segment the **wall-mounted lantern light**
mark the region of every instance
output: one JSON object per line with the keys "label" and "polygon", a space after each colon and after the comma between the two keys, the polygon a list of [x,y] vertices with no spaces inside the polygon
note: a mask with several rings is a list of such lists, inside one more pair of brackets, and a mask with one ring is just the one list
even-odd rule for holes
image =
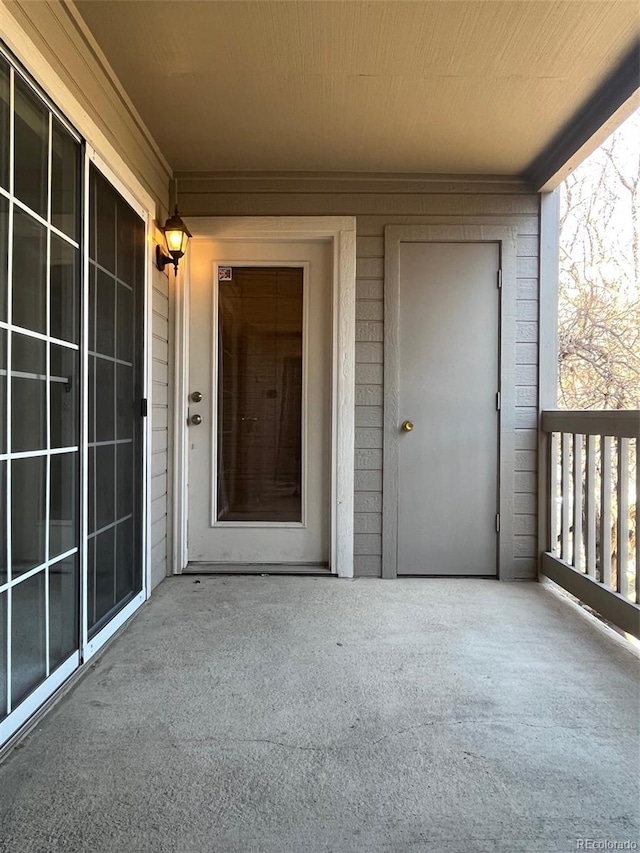
{"label": "wall-mounted lantern light", "polygon": [[187,247],[188,241],[192,236],[178,213],[178,208],[176,204],[174,215],[167,220],[162,230],[165,238],[165,250],[160,246],[156,246],[156,262],[158,269],[163,270],[167,264],[173,264],[176,276],[179,261],[185,253]]}

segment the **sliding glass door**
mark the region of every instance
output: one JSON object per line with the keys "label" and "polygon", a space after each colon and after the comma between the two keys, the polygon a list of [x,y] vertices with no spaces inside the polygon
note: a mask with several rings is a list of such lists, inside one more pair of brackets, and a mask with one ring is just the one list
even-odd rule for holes
{"label": "sliding glass door", "polygon": [[41,688],[76,666],[79,660],[80,446],[80,226],[81,144],[32,87],[0,57],[0,578],[0,721],[16,711],[19,723],[44,694]]}
{"label": "sliding glass door", "polygon": [[90,638],[142,590],[142,563],[143,361],[145,242],[145,223],[92,164],[89,179],[89,312],[88,463],[87,623]]}
{"label": "sliding glass door", "polygon": [[0,746],[113,632],[144,599],[143,544],[144,516],[144,339],[146,228],[143,210],[135,210],[90,159],[81,140],[40,93],[0,51]]}

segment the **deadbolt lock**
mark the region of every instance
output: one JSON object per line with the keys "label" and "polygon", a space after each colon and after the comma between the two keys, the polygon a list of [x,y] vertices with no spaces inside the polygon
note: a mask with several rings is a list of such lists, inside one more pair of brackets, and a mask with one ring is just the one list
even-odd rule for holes
{"label": "deadbolt lock", "polygon": [[406,432],[409,432],[413,430],[414,426],[413,422],[407,420],[403,422],[402,426],[402,430]]}
{"label": "deadbolt lock", "polygon": [[191,394],[191,400],[195,403],[199,403],[203,400],[203,395],[201,391],[196,391]]}
{"label": "deadbolt lock", "polygon": [[194,414],[190,419],[191,424],[195,426],[200,425],[202,422],[202,416],[199,414]]}

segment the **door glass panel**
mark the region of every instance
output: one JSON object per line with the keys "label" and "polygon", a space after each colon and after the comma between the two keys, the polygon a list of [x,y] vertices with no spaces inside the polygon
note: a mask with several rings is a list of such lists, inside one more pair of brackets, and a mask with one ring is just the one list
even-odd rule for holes
{"label": "door glass panel", "polygon": [[47,261],[46,228],[27,214],[15,208],[14,213],[13,258],[13,324],[41,333],[46,333],[46,281]]}
{"label": "door glass panel", "polygon": [[95,363],[96,401],[96,413],[95,434],[97,442],[112,442],[115,438],[115,390],[114,385],[115,365],[113,361],[98,357]]}
{"label": "door glass panel", "polygon": [[92,166],[90,178],[89,371],[89,506],[88,622],[91,637],[142,589],[141,511],[142,485],[142,428],[141,403],[143,384],[143,330],[145,235],[144,222]]}
{"label": "door glass panel", "polygon": [[7,602],[8,594],[5,592],[0,593],[0,721],[7,715],[7,672],[8,654],[7,631]]}
{"label": "door glass panel", "polygon": [[49,530],[49,554],[50,560],[74,548],[77,540],[78,494],[78,488],[77,453],[56,454],[50,457],[50,507]]}
{"label": "door glass panel", "polygon": [[98,531],[114,523],[115,519],[115,447],[113,442],[97,446],[95,450],[96,466],[96,492],[95,496],[96,516],[96,527]]}
{"label": "door glass panel", "polygon": [[13,459],[11,466],[12,479],[11,529],[12,573],[14,577],[24,573],[45,562],[45,533],[46,523],[45,504],[46,470],[47,460],[46,455]]}
{"label": "door glass panel", "polygon": [[116,406],[116,416],[117,438],[120,440],[131,440],[133,432],[135,399],[135,392],[133,372],[132,367],[119,363],[116,367],[116,387],[117,391]]}
{"label": "door glass panel", "polygon": [[8,561],[7,546],[8,546],[7,535],[7,462],[3,459],[0,463],[0,586],[4,585],[8,579],[8,574],[7,569]]}
{"label": "door glass panel", "polygon": [[43,217],[47,217],[48,177],[49,124],[49,112],[27,83],[17,78],[15,84],[15,106],[14,181],[15,195],[32,210]]}
{"label": "door glass panel", "polygon": [[40,683],[45,679],[47,669],[45,633],[46,629],[45,606],[45,571],[43,570],[12,587],[12,677],[11,681],[12,703],[14,707]]}
{"label": "door glass panel", "polygon": [[7,392],[7,333],[5,329],[0,329],[0,453],[3,454],[7,452],[7,426],[5,417],[7,402],[6,396]]}
{"label": "door glass panel", "polygon": [[52,233],[51,240],[50,279],[50,333],[52,337],[72,342],[77,343],[78,326],[77,308],[79,304],[78,294],[79,280],[79,250]]}
{"label": "door glass panel", "polygon": [[72,447],[78,446],[79,440],[78,403],[78,351],[71,348],[50,344],[50,370],[51,448]]}
{"label": "door glass panel", "polygon": [[[114,526],[97,535],[95,542],[96,557],[95,592],[96,608],[95,617],[98,622],[113,611],[117,603],[116,596],[115,533]],[[127,589],[125,597],[130,598],[131,589]]]}
{"label": "door glass panel", "polygon": [[133,293],[130,288],[120,282],[117,292],[117,324],[118,328],[117,343],[117,358],[130,364],[133,360],[134,351],[133,304]]}
{"label": "door glass panel", "polygon": [[9,188],[9,161],[10,139],[10,72],[8,63],[0,56],[0,186],[8,190]]}
{"label": "door glass panel", "polygon": [[44,341],[14,332],[12,336],[12,443],[12,452],[32,451],[45,449],[47,441],[46,418],[46,345]]}
{"label": "door glass panel", "polygon": [[0,321],[7,322],[8,265],[8,231],[9,201],[4,196],[0,196]]}
{"label": "door glass panel", "polygon": [[52,121],[52,148],[51,213],[51,221],[53,225],[73,239],[78,240],[78,205],[79,195],[80,149],[76,142],[65,129],[55,116]]}
{"label": "door glass panel", "polygon": [[96,341],[95,348],[96,352],[112,358],[115,354],[114,349],[116,328],[115,323],[115,306],[116,282],[114,277],[98,269],[96,277]]}
{"label": "door glass panel", "polygon": [[219,276],[218,309],[217,516],[218,521],[259,522],[302,522],[302,412],[303,390],[303,269],[290,267],[234,267],[225,269]]}
{"label": "door glass panel", "polygon": [[79,606],[78,599],[78,555],[77,554],[53,564],[49,570],[49,608],[50,612],[49,663],[51,672],[61,664],[77,647]]}
{"label": "door glass panel", "polygon": [[116,450],[116,459],[117,469],[116,473],[117,487],[117,513],[118,517],[125,518],[133,513],[133,467],[132,442],[122,442],[117,445]]}
{"label": "door glass panel", "polygon": [[93,261],[110,273],[115,274],[116,250],[116,209],[118,205],[118,197],[116,192],[109,182],[94,168],[92,168],[90,190],[91,194],[90,207],[90,256]]}

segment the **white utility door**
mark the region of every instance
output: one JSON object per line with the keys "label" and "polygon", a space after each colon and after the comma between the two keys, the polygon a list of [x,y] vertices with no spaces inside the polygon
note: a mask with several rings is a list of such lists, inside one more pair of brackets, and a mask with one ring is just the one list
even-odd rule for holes
{"label": "white utility door", "polygon": [[331,385],[332,349],[331,297],[332,289],[331,248],[329,242],[234,242],[193,240],[190,261],[190,383],[189,418],[188,552],[190,564],[314,566],[328,567],[330,543]]}
{"label": "white utility door", "polygon": [[398,575],[497,575],[498,429],[497,393],[499,389],[499,291],[496,283],[500,252],[496,243],[423,243],[401,243],[400,252],[399,370],[398,529]]}

